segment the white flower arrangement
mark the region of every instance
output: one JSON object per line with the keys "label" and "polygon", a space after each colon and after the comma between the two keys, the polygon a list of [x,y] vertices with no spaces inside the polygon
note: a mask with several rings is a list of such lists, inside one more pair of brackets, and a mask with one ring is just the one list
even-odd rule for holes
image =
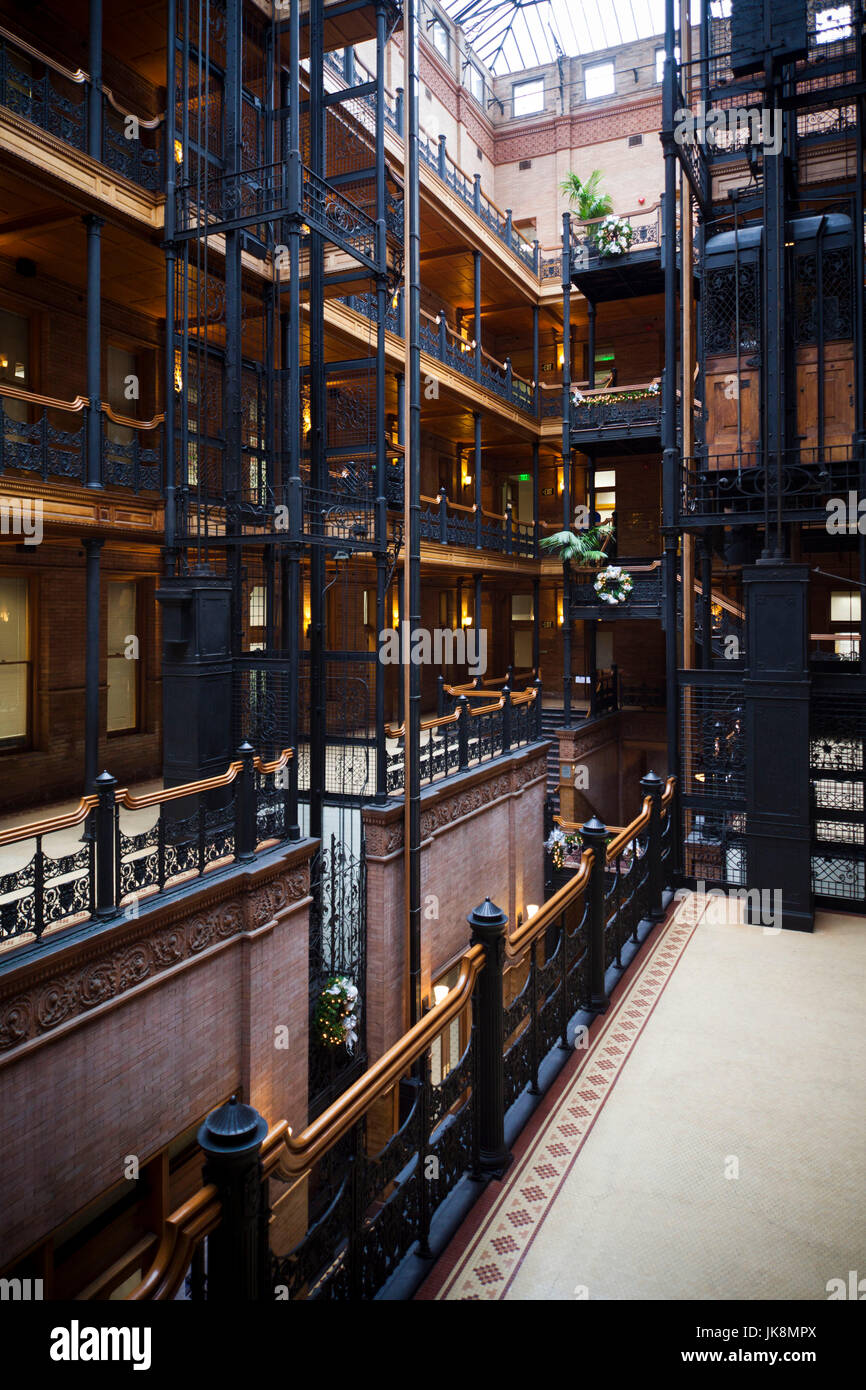
{"label": "white flower arrangement", "polygon": [[596,592],[603,603],[614,605],[624,602],[633,588],[633,580],[629,573],[618,566],[610,565],[600,572],[595,581],[594,586]]}
{"label": "white flower arrangement", "polygon": [[345,976],[331,976],[320,996],[316,1013],[316,1024],[320,1041],[327,1046],[345,1045],[349,1054],[353,1054],[358,1037],[360,1001],[358,988]]}
{"label": "white flower arrangement", "polygon": [[606,217],[600,225],[596,234],[596,245],[599,255],[607,257],[622,255],[630,250],[634,236],[634,231],[630,223],[624,219],[615,215],[611,215]]}
{"label": "white flower arrangement", "polygon": [[544,848],[551,854],[554,868],[561,869],[569,855],[576,849],[580,848],[580,838],[576,832],[566,832],[556,826],[544,844]]}

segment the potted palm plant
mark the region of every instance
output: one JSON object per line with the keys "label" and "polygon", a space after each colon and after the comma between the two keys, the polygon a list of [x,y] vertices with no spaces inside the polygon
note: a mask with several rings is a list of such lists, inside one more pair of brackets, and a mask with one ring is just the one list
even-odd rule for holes
{"label": "potted palm plant", "polygon": [[579,532],[565,529],[541,540],[540,545],[542,549],[556,553],[564,564],[568,562],[584,567],[601,565],[606,558],[605,550],[613,536],[613,523],[609,520]]}
{"label": "potted palm plant", "polygon": [[600,219],[605,218],[613,212],[613,203],[610,195],[601,190],[602,171],[596,168],[585,181],[572,171],[562,182],[559,189],[567,196],[572,206],[576,208],[578,220],[584,224],[592,224],[585,227],[585,233],[590,240],[596,242],[601,224]]}

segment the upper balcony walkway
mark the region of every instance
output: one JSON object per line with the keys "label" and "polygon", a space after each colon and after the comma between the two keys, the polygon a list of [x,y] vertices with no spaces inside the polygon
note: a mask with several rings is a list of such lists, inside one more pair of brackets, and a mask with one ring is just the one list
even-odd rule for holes
{"label": "upper balcony walkway", "polygon": [[[859,1194],[866,1179],[866,1155],[858,1122],[866,1099],[864,1038],[851,1035],[851,1021],[862,1006],[860,978],[866,966],[866,939],[855,917],[821,913],[813,936],[742,924],[742,904],[691,894],[682,901],[614,991],[610,1011],[591,1025],[587,1048],[577,1049],[523,1132],[505,1182],[490,1187],[444,1252],[417,1296],[423,1299],[538,1300],[824,1300],[829,1280],[857,1267],[866,1225]],[[845,1056],[845,1084],[839,1084],[838,1057]]]}

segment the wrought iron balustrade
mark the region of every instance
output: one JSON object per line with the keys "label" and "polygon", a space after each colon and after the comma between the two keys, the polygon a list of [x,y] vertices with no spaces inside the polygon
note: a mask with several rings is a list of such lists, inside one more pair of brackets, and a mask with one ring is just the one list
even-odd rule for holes
{"label": "wrought iron balustrade", "polygon": [[[608,970],[629,968],[624,959],[663,916],[664,889],[670,884],[674,783],[649,774],[639,783],[644,796],[640,814],[623,830],[610,831],[598,821],[581,828],[582,858],[571,879],[530,918],[509,932],[507,917],[488,900],[468,917],[474,938],[460,959],[456,984],[313,1122],[297,1133],[283,1119],[270,1127],[254,1110],[233,1112],[259,1128],[246,1165],[235,1165],[230,1182],[250,1200],[225,1204],[211,1149],[207,1182],[169,1219],[166,1239],[130,1300],[170,1300],[177,1295],[192,1261],[207,1259],[208,1278],[190,1281],[194,1298],[322,1300],[370,1300],[379,1295],[409,1253],[430,1257],[434,1217],[464,1178],[476,1179],[476,1194],[511,1161],[505,1121],[518,1099],[547,1089],[572,1047],[575,1024],[607,1009]],[[275,1196],[290,1202],[302,1173],[305,1232],[294,1244],[266,1219]],[[375,1118],[401,1078],[407,1078],[402,1119],[385,1140]],[[223,1221],[250,1255],[241,1269],[231,1255],[231,1242],[208,1239]],[[215,1134],[224,1128],[222,1111],[213,1116]]]}
{"label": "wrought iron balustrade", "polygon": [[421,539],[439,543],[483,548],[506,554],[530,557],[535,555],[535,525],[515,520],[509,503],[505,515],[492,513],[482,510],[479,515],[476,506],[468,507],[449,501],[443,488],[437,500],[421,495],[420,530]]}
{"label": "wrought iron balustrade", "polygon": [[287,749],[271,763],[264,763],[247,743],[223,775],[139,796],[118,788],[117,780],[105,771],[97,780],[95,792],[83,798],[73,812],[0,832],[0,844],[8,860],[20,852],[22,864],[0,877],[0,939],[38,942],[49,929],[108,921],[157,893],[197,886],[199,878],[216,868],[247,859],[287,837],[290,821],[283,773],[293,753]]}
{"label": "wrought iron balustrade", "polygon": [[571,586],[571,618],[587,617],[586,609],[597,610],[607,618],[622,614],[626,616],[660,616],[662,597],[662,570],[660,560],[649,563],[644,558],[632,563],[627,559],[617,558],[616,565],[632,577],[632,588],[625,599],[616,603],[604,602],[595,587],[595,580],[574,579]]}
{"label": "wrought iron balustrade", "polygon": [[87,419],[90,406],[82,395],[69,403],[0,385],[0,475],[20,472],[43,479],[58,478],[82,484],[95,480],[105,486],[122,487],[137,493],[145,491],[159,492],[163,485],[163,416],[157,416],[150,422],[115,415],[109,406],[102,402],[99,414],[99,466],[90,480],[87,465]]}
{"label": "wrought iron balustrade", "polygon": [[[0,28],[0,105],[80,152],[90,150],[89,132],[91,79],[84,71],[67,69]],[[101,93],[101,162],[112,171],[152,192],[159,192],[164,186],[162,120],[127,115],[109,90],[103,87]]]}
{"label": "wrought iron balustrade", "polygon": [[781,457],[768,458],[754,447],[731,453],[706,453],[684,458],[682,462],[680,501],[680,524],[706,520],[719,520],[731,515],[765,522],[775,520],[779,497],[784,519],[827,519],[827,501],[834,497],[846,499],[849,491],[859,487],[859,465],[852,445],[833,445],[822,449],[812,446],[784,450]]}
{"label": "wrought iron balustrade", "polygon": [[603,217],[575,225],[572,232],[571,247],[572,273],[626,262],[633,252],[653,250],[660,251],[662,232],[661,205],[657,204],[649,209],[618,215],[618,220],[627,223],[631,230],[630,244],[627,251],[618,254],[604,253],[598,246],[598,230],[604,221]]}
{"label": "wrought iron balustrade", "polygon": [[[422,785],[427,785],[461,771],[484,764],[540,739],[541,682],[537,681],[523,692],[512,692],[506,688],[500,694],[484,689],[464,693],[458,688],[444,687],[455,698],[452,712],[423,721],[419,762]],[[405,767],[403,746],[387,751],[387,791],[397,793],[403,792]],[[396,727],[387,725],[386,734],[401,746],[405,737],[405,726]]]}
{"label": "wrought iron balustrade", "polygon": [[619,390],[601,390],[573,396],[571,404],[571,429],[573,434],[615,427],[652,426],[661,429],[661,397],[659,389],[635,387]]}

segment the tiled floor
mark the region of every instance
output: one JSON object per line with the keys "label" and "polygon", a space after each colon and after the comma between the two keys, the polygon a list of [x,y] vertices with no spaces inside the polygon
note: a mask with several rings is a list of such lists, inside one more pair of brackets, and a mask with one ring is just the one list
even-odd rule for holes
{"label": "tiled floor", "polygon": [[736,904],[689,896],[649,944],[583,1053],[579,1052],[519,1142],[516,1159],[501,1186],[492,1185],[427,1280],[421,1298],[474,1299],[827,1299],[827,1281],[866,1268],[866,1222],[862,1197],[866,1182],[866,1032],[862,1023],[866,978],[866,921],[852,916],[820,914],[814,935],[767,930],[740,922]]}

